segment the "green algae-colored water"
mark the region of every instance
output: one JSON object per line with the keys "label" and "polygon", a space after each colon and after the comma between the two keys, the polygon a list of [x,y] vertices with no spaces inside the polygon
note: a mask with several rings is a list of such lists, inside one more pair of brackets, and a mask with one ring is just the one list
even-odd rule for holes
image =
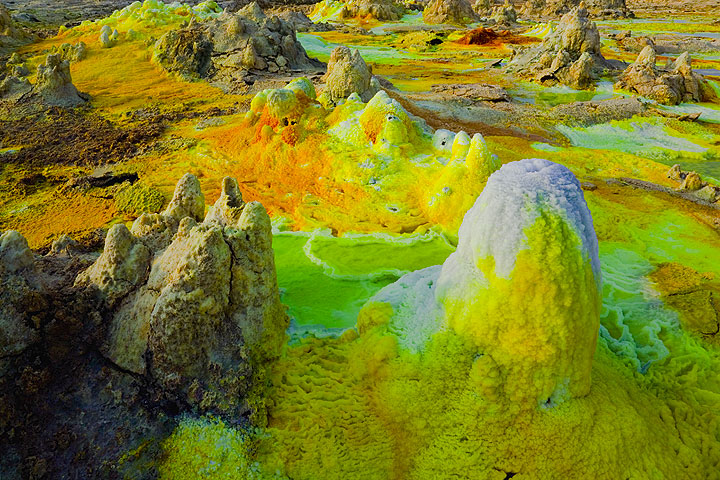
{"label": "green algae-colored water", "polygon": [[660,158],[673,152],[685,154],[698,154],[705,153],[708,148],[681,136],[673,134],[671,130],[661,124],[648,119],[634,122],[623,122],[615,121],[583,128],[574,128],[559,124],[558,129],[570,140],[573,146],[594,149],[610,149],[652,158]]}
{"label": "green algae-colored water", "polygon": [[454,249],[442,236],[431,233],[417,236],[395,238],[388,235],[355,235],[338,238],[330,236],[313,236],[306,245],[305,251],[323,264],[325,273],[335,278],[352,277],[384,278],[390,276],[400,276],[417,269],[442,263]]}
{"label": "green algae-colored water", "polygon": [[[380,63],[388,65],[401,65],[404,59],[418,58],[418,56],[389,46],[363,45],[352,45],[351,47],[360,51],[361,55],[365,61],[373,63]],[[325,62],[329,61],[330,54],[334,48],[343,44],[329,42],[317,34],[311,33],[298,33],[297,38],[310,57],[313,57]]]}
{"label": "green algae-colored water", "polygon": [[283,301],[289,308],[289,314],[296,324],[303,326],[320,325],[328,329],[349,328],[355,325],[358,313],[363,304],[380,289],[407,273],[424,267],[441,264],[455,248],[441,235],[431,232],[425,234],[399,237],[379,234],[369,235],[349,235],[339,238],[322,231],[312,233],[302,232],[282,232],[274,234],[273,247],[275,251],[278,279]]}
{"label": "green algae-colored water", "polygon": [[517,82],[515,87],[508,90],[508,93],[515,99],[522,102],[534,104],[539,106],[550,107],[568,103],[589,101],[593,100],[598,101],[607,99],[617,96],[613,91],[613,86],[612,82],[600,81],[595,90],[577,90],[562,85],[550,87],[546,87],[530,82]]}
{"label": "green algae-colored water", "polygon": [[645,372],[652,362],[660,361],[670,353],[661,338],[663,331],[676,330],[679,325],[676,313],[666,309],[653,291],[647,278],[654,268],[648,260],[638,253],[614,244],[603,244],[600,248],[603,282],[600,336],[612,351],[638,371]]}
{"label": "green algae-colored water", "polygon": [[718,276],[720,272],[716,251],[717,235],[712,229],[701,224],[673,209],[663,211],[657,200],[650,196],[643,198],[641,208],[653,211],[652,215],[633,214],[628,208],[592,194],[585,194],[600,241],[600,255],[603,279],[603,308],[601,314],[601,337],[613,351],[640,371],[645,371],[652,362],[659,361],[669,354],[666,342],[668,333],[678,336],[680,331],[677,313],[664,306],[647,277],[659,265],[665,262],[675,262]]}

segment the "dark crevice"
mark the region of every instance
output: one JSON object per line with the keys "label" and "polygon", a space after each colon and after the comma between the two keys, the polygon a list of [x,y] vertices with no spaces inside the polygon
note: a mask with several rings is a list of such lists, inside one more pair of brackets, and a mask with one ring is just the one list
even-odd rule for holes
{"label": "dark crevice", "polygon": [[495,468],[492,469],[496,471],[505,474],[504,480],[510,479],[514,477],[520,473],[518,472],[513,472],[505,471],[501,469]]}
{"label": "dark crevice", "polygon": [[230,242],[226,240],[223,233],[223,239],[229,249],[231,253],[231,260],[229,269],[230,271],[230,289],[228,295],[228,307],[233,306],[233,297],[232,293],[234,282],[233,266],[236,262],[237,258],[236,254]]}
{"label": "dark crevice", "polygon": [[119,365],[109,358],[104,355],[97,347],[93,347],[91,350],[103,363],[107,367],[119,372],[130,376],[137,380],[144,382],[145,378],[142,374],[137,373],[127,369]]}

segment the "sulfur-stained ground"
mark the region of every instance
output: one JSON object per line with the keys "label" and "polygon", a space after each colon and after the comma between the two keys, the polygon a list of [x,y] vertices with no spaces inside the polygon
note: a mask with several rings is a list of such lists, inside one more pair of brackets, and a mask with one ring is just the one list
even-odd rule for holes
{"label": "sulfur-stained ground", "polygon": [[[603,77],[591,92],[541,86],[511,77],[498,68],[510,58],[512,48],[541,41],[521,36],[522,28],[478,45],[462,41],[471,28],[418,28],[417,13],[398,24],[359,23],[370,34],[331,32],[297,34],[309,55],[326,62],[334,45],[357,47],[393,99],[432,128],[482,134],[502,163],[539,156],[569,167],[582,183],[598,236],[604,277],[601,345],[594,371],[594,395],[550,420],[531,417],[524,423],[489,404],[474,404],[464,379],[470,365],[451,365],[467,348],[451,336],[425,358],[393,358],[393,347],[376,338],[358,340],[352,328],[366,299],[407,272],[442,263],[455,248],[457,229],[465,211],[448,211],[434,219],[423,208],[427,177],[403,166],[393,191],[379,193],[369,186],[346,180],[337,173],[339,153],[328,147],[322,127],[278,150],[268,148],[243,121],[254,92],[234,96],[204,82],[187,82],[163,72],[152,60],[152,41],[174,25],[147,27],[138,39],[122,41],[110,49],[99,48],[97,25],[82,26],[29,43],[19,51],[31,71],[58,45],[83,41],[88,45],[88,58],[70,65],[74,84],[91,98],[88,106],[72,110],[53,109],[29,111],[0,108],[0,230],[18,229],[36,250],[45,251],[61,234],[69,234],[90,249],[101,248],[104,229],[117,222],[131,223],[138,211],[121,208],[117,200],[129,185],[81,186],[78,177],[136,173],[139,184],[168,202],[177,179],[189,171],[200,179],[208,205],[217,199],[222,177],[237,177],[244,200],[260,200],[274,219],[278,280],[292,319],[290,335],[295,345],[271,372],[268,436],[253,446],[265,465],[276,466],[294,478],[313,478],[319,467],[330,478],[434,478],[447,458],[455,458],[458,476],[472,470],[476,478],[511,478],[522,469],[544,469],[526,458],[503,459],[503,453],[520,451],[534,432],[530,449],[561,440],[544,436],[543,430],[564,431],[570,445],[556,462],[572,462],[572,469],[553,474],[590,478],[602,461],[577,447],[589,435],[595,453],[608,449],[608,459],[641,442],[649,459],[666,455],[647,445],[662,435],[686,438],[667,447],[697,471],[711,468],[689,452],[694,447],[710,458],[718,455],[717,379],[720,302],[720,206],[675,193],[680,184],[666,175],[672,165],[699,172],[705,180],[720,186],[720,104],[665,107],[630,99]],[[698,4],[685,2],[686,14],[673,22],[643,2],[635,2],[646,17],[630,21],[599,21],[605,57],[630,63],[637,56],[609,36],[629,29],[635,35],[687,36],[720,41],[720,28],[712,17],[698,15]],[[718,50],[695,53],[693,65],[720,89],[720,44]],[[503,87],[511,101],[472,98],[465,89],[478,83]],[[62,23],[75,24],[82,14],[72,4],[62,12]],[[650,406],[660,412],[645,424],[633,419]],[[115,3],[98,4],[91,16],[105,16]],[[614,443],[605,439],[614,428],[622,431]],[[696,433],[703,424],[716,425],[711,432]],[[639,348],[627,351],[627,334]],[[659,64],[677,55],[658,55]],[[442,378],[443,367],[457,374]],[[49,14],[42,22],[58,21]]]}

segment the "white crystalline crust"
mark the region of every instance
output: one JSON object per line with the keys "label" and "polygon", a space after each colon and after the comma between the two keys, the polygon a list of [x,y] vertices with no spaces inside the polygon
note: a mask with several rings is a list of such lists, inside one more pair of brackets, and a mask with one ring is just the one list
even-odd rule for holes
{"label": "white crystalline crust", "polygon": [[513,270],[518,252],[527,247],[524,231],[534,223],[542,210],[549,210],[561,214],[581,239],[583,254],[589,256],[595,276],[600,287],[600,267],[598,255],[598,246],[591,217],[578,180],[566,167],[543,159],[527,159],[507,164],[491,175],[483,192],[465,216],[459,231],[459,243],[457,251],[445,262],[439,284],[482,281],[477,276],[477,264],[480,259],[494,257],[496,275],[507,279]]}
{"label": "white crystalline crust", "polygon": [[393,306],[393,316],[391,322],[388,326],[388,331],[396,336],[401,347],[413,352],[421,351],[429,338],[442,327],[442,322],[440,306],[435,300],[434,291],[436,280],[440,274],[441,264],[419,270],[405,275],[398,280],[379,291],[369,302],[387,303]]}
{"label": "white crystalline crust", "polygon": [[387,329],[397,335],[400,346],[412,351],[421,350],[431,335],[444,327],[441,300],[451,291],[475,292],[488,287],[488,282],[477,266],[479,260],[491,256],[495,259],[495,274],[507,279],[513,271],[518,252],[528,247],[525,230],[534,223],[542,211],[551,211],[564,218],[580,239],[582,255],[591,262],[598,289],[602,286],[597,242],[591,217],[578,181],[566,167],[543,159],[528,159],[509,163],[491,175],[485,188],[473,207],[467,213],[460,228],[458,249],[440,266],[431,267],[411,273],[378,292],[369,302],[383,302],[392,305],[394,314]]}

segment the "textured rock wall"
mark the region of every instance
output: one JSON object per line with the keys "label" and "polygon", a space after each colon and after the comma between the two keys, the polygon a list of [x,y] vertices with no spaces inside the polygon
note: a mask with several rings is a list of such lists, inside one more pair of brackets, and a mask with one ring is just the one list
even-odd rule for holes
{"label": "textured rock wall", "polygon": [[[225,178],[221,196],[205,216],[205,202],[197,178],[188,174],[179,181],[173,199],[163,213],[141,215],[130,229],[119,223],[109,229],[103,251],[97,259],[71,254],[73,246],[66,238],[58,241],[47,258],[34,256],[23,237],[16,232],[5,232],[0,238],[0,279],[5,287],[0,292],[0,368],[12,357],[20,358],[29,347],[44,348],[50,326],[67,329],[58,342],[71,351],[98,350],[115,367],[139,380],[154,397],[169,401],[178,408],[240,417],[248,412],[254,378],[266,360],[277,355],[286,338],[287,316],[280,302],[275,270],[270,219],[261,203],[243,201],[235,179]],[[55,312],[47,307],[57,301],[68,305]],[[66,334],[77,329],[77,339]],[[68,331],[67,322],[78,325]]]}
{"label": "textured rock wall", "polygon": [[210,405],[215,397],[222,409],[242,409],[243,398],[234,396],[250,388],[249,379],[241,380],[241,371],[247,370],[248,358],[260,359],[273,356],[281,344],[287,321],[280,301],[275,272],[270,220],[262,205],[256,202],[244,203],[235,180],[227,177],[223,182],[222,195],[205,217],[205,203],[197,178],[187,174],[179,182],[172,200],[165,211],[159,214],[145,214],[137,219],[129,231],[124,225],[115,225],[108,233],[105,249],[97,261],[77,278],[76,285],[96,289],[110,311],[109,332],[102,349],[111,360],[122,368],[153,378],[166,392],[171,392],[193,406]]}

